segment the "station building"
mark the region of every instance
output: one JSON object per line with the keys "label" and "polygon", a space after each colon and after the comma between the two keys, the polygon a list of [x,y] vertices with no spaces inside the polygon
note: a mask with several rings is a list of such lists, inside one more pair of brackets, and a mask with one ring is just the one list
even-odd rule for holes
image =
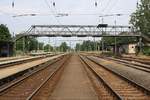
{"label": "station building", "polygon": [[0,41],[0,57],[8,57],[13,55],[13,47],[14,43],[10,41],[8,42],[9,41],[5,42],[7,41]]}
{"label": "station building", "polygon": [[[136,44],[138,43],[129,43],[123,44],[125,43],[121,44],[123,43],[119,44],[118,43],[116,47],[118,48],[116,48],[117,50],[118,55],[123,54],[136,54],[137,53],[137,49],[136,51],[138,45]],[[115,45],[110,45],[108,46],[112,49],[110,49],[114,54],[115,52]]]}
{"label": "station building", "polygon": [[135,54],[136,53],[136,49],[137,45],[136,43],[129,43],[131,44],[126,44],[121,46],[121,49],[124,49],[124,53],[129,54]]}

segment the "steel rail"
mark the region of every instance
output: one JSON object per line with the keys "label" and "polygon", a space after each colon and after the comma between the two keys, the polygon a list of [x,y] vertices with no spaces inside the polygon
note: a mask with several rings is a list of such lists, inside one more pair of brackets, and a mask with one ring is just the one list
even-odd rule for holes
{"label": "steel rail", "polygon": [[127,62],[124,60],[125,61],[122,60],[109,58],[103,57],[104,58],[97,56],[96,57],[108,60],[110,60],[114,61],[119,64],[124,65],[128,67],[140,70],[146,72],[150,73],[150,66],[146,66],[133,63]]}
{"label": "steel rail", "polygon": [[26,100],[32,100],[32,99],[38,92],[49,80],[55,76],[57,72],[61,69],[66,62],[66,60],[70,57],[66,57],[65,61],[56,69],[41,83],[38,88],[35,89],[33,93],[32,91],[32,95],[31,93]]}
{"label": "steel rail", "polygon": [[103,67],[105,69],[113,73],[126,81],[130,83],[134,86],[139,88],[141,90],[149,95],[150,95],[150,90],[146,88],[138,83],[134,81],[129,79],[121,74],[117,72],[105,67],[105,66],[94,60],[88,57],[87,58],[92,61],[98,65]]}
{"label": "steel rail", "polygon": [[[117,61],[130,64],[143,67],[149,69],[150,69],[150,65],[146,64],[136,61],[132,60],[135,62],[138,62],[136,63],[130,63],[132,62],[124,59],[121,59],[121,60],[117,58],[108,58],[108,59]],[[140,63],[142,64],[137,64]],[[106,59],[107,59],[107,58],[106,57]]]}
{"label": "steel rail", "polygon": [[84,60],[86,59],[82,56],[80,56],[81,59],[87,66],[97,77],[101,82],[102,80],[102,82],[113,94],[118,100],[123,100],[123,99],[118,93],[114,91],[111,87],[103,78],[99,76],[97,72],[87,63],[88,62]]}
{"label": "steel rail", "polygon": [[[12,86],[14,86],[22,81],[37,73],[37,72],[39,72],[45,69],[45,68],[47,68],[49,65],[53,65],[55,63],[61,60],[62,57],[57,58],[53,59],[53,61],[50,64],[48,64],[48,62],[45,62],[44,64],[38,65],[34,67],[38,67],[38,66],[41,66],[41,68],[38,69],[33,71],[27,75],[14,82],[3,88],[0,89],[0,93],[4,92],[5,91],[12,87]],[[47,64],[45,65],[45,64]],[[45,66],[43,67],[43,66]],[[1,94],[0,95],[1,95]]]}
{"label": "steel rail", "polygon": [[121,58],[117,58],[120,59],[128,61],[132,61],[130,60],[137,62],[148,65],[150,65],[150,59],[146,59],[142,58],[144,59],[140,58],[136,58],[128,57],[125,57]]}

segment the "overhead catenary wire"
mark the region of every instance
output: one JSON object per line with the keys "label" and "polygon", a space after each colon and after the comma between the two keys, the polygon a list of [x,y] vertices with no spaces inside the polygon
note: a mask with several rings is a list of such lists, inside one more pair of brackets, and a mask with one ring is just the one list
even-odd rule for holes
{"label": "overhead catenary wire", "polygon": [[[50,15],[54,16],[58,23],[60,24],[60,20],[59,22],[58,19],[56,17],[71,16],[81,16],[86,15],[84,16],[88,15],[91,16],[98,15],[99,16],[104,14],[100,13],[73,13],[75,12],[71,13],[61,13],[57,12],[57,10],[55,6],[56,6],[56,3],[55,2],[51,2],[53,7],[54,8],[52,8],[47,0],[44,0],[46,5],[47,5],[51,12],[52,13],[46,13],[48,14],[44,13],[38,13],[26,14],[22,14],[14,16],[13,17],[29,16],[52,16]],[[103,9],[101,10],[104,11],[110,6],[108,5],[112,2],[109,0],[108,1],[108,2],[107,6]],[[95,1],[96,5],[98,4],[97,0]]]}
{"label": "overhead catenary wire", "polygon": [[113,4],[107,9],[108,13],[107,11],[108,14],[111,10],[112,11],[113,8],[116,7],[119,1],[120,0],[115,0],[115,2],[113,2]]}
{"label": "overhead catenary wire", "polygon": [[[46,0],[44,0],[46,5],[48,6],[52,13],[54,17],[58,24],[61,24],[59,20],[57,19],[55,15],[58,13],[55,11],[54,12],[52,8],[51,10],[51,7],[48,1]],[[56,4],[57,3],[53,2],[53,6],[55,9]]]}
{"label": "overhead catenary wire", "polygon": [[[109,15],[107,16],[111,15],[115,15],[115,13],[113,14],[109,14],[95,13],[55,13],[57,14],[49,13],[34,13],[30,14],[23,14],[12,16],[15,17],[28,16],[53,16],[57,17],[58,16],[63,16],[61,17],[66,16],[89,16],[87,15],[91,16],[95,16],[96,15],[98,16]],[[126,13],[122,13],[121,14],[126,15],[128,15],[132,13],[128,13],[124,14]],[[121,13],[119,13],[116,14],[120,14]]]}
{"label": "overhead catenary wire", "polygon": [[127,13],[125,14],[121,13],[117,13],[115,14],[107,14],[99,16],[100,17],[105,17],[118,16],[123,16],[127,15],[127,16],[131,14]]}
{"label": "overhead catenary wire", "polygon": [[105,5],[101,11],[102,12],[103,12],[108,8],[111,3],[112,0],[108,0],[106,4],[106,7]]}

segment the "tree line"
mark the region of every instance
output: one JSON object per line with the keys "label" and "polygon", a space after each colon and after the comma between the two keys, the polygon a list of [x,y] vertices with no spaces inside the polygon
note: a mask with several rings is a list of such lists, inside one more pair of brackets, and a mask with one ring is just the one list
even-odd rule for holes
{"label": "tree line", "polygon": [[[150,37],[150,0],[139,0],[141,1],[137,3],[137,8],[136,10],[131,16],[130,22],[139,33],[140,31],[142,35],[147,35],[145,36]],[[35,50],[43,50],[48,52],[49,51],[60,51],[65,52],[72,49],[64,42],[60,46],[56,47],[49,45],[51,44],[44,45],[44,43],[39,42],[36,38],[32,37],[28,37],[30,38],[27,38],[23,46],[23,38],[16,42],[16,50],[21,50],[30,51],[28,52]],[[85,41],[81,44],[77,44],[75,48],[76,50],[87,51],[92,51],[99,48],[98,47],[99,46],[94,46],[96,45],[100,45],[102,41],[106,45],[114,45],[115,41],[113,37],[103,37],[101,41],[97,42],[87,41]],[[1,24],[0,27],[0,41],[4,41],[9,42],[13,41],[13,39],[11,35],[7,26],[3,24]],[[136,38],[129,37],[123,38],[119,38],[118,36],[117,40],[117,44],[122,43],[138,42]],[[150,47],[146,47],[146,49],[144,48],[146,51],[147,53],[148,51],[150,55]],[[122,34],[127,34],[125,33],[119,33]],[[100,48],[102,48],[103,47],[99,47]],[[102,33],[105,34],[107,33]]]}
{"label": "tree line", "polygon": [[149,38],[150,36],[150,0],[139,0],[141,1],[137,3],[137,9],[136,10],[131,16],[130,22],[134,27],[135,28],[144,35],[148,36]]}
{"label": "tree line", "polygon": [[24,38],[19,39],[16,43],[16,50],[18,51],[29,52],[36,51],[34,52],[38,51],[42,51],[41,50],[45,52],[57,52],[55,51],[60,52],[66,52],[70,50],[70,48],[67,44],[66,42],[61,43],[61,45],[59,46],[53,46],[49,44],[44,45],[44,43],[43,42],[39,42],[35,37],[29,37],[31,38],[26,38],[24,41]]}

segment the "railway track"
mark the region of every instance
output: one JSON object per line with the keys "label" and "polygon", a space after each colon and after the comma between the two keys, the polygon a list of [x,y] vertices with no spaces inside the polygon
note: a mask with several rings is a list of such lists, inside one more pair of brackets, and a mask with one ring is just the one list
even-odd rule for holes
{"label": "railway track", "polygon": [[131,62],[136,64],[137,62],[137,64],[150,65],[150,59],[145,59],[133,58],[121,57],[123,58],[117,57],[113,59],[122,60],[127,62]]}
{"label": "railway track", "polygon": [[134,68],[142,71],[150,73],[150,65],[146,64],[144,64],[137,62],[124,60],[110,57],[106,57],[94,56],[97,57],[101,59],[112,61],[116,62],[116,63],[124,65],[128,67]]}
{"label": "railway track", "polygon": [[[120,74],[114,72],[108,69],[104,66],[101,65],[89,57],[88,58],[86,57],[81,56],[82,61],[88,66],[88,67],[104,85],[105,88],[108,88],[105,90],[108,90],[112,92],[110,93],[112,94],[114,98],[116,98],[120,100],[134,100],[132,99],[137,100],[149,100],[150,96],[150,91],[146,89],[132,81],[124,77]],[[107,97],[110,94],[107,94],[103,95]]]}
{"label": "railway track", "polygon": [[141,58],[129,57],[124,57],[120,58],[119,56],[119,59],[130,61],[133,61],[141,63],[150,65],[150,59],[146,58],[148,59]]}
{"label": "railway track", "polygon": [[80,58],[85,70],[86,71],[89,78],[97,94],[99,99],[102,100],[115,100],[120,99],[116,96],[115,95],[117,94],[113,93],[113,92],[109,87],[108,88],[106,83],[105,85],[105,82],[96,74],[98,73],[94,73],[96,72],[90,68],[92,67],[88,66],[88,65],[85,61],[83,57],[81,55]]}
{"label": "railway track", "polygon": [[[124,65],[128,67],[130,67],[140,70],[150,73],[150,65],[141,64],[137,62],[135,62],[123,60],[118,59],[114,58],[106,58],[106,60],[111,60],[116,62],[117,63]],[[105,58],[104,57],[104,59],[105,59]]]}
{"label": "railway track", "polygon": [[49,98],[51,94],[55,88],[56,85],[60,78],[65,66],[68,62],[68,58],[72,55],[68,55],[68,57],[64,60],[65,61],[60,64],[60,62],[58,66],[60,66],[56,68],[55,71],[52,72],[42,83],[32,94],[30,94],[26,100],[36,100],[49,99]]}
{"label": "railway track", "polygon": [[41,65],[43,64],[38,65],[38,66],[34,66],[28,69],[26,69],[22,71],[14,73],[13,74],[14,70],[12,70],[12,71],[8,73],[4,72],[5,69],[12,69],[16,66],[20,66],[18,69],[15,69],[16,71],[20,69],[19,68],[22,68],[20,67],[26,64],[27,64],[31,65],[29,63],[40,61],[52,56],[55,56],[53,55],[47,55],[45,56],[39,56],[35,57],[27,58],[24,59],[24,58],[20,60],[18,59],[19,60],[14,60],[13,62],[13,60],[7,63],[7,62],[0,63],[0,69],[1,73],[0,80],[0,87],[8,83],[11,83],[12,81],[17,79],[21,77],[22,76],[26,75],[26,74],[31,72],[33,70],[37,68],[39,68],[37,67]]}
{"label": "railway track", "polygon": [[58,59],[53,60],[50,64],[46,64],[39,69],[29,74],[21,79],[16,81],[10,85],[9,85],[5,87],[0,90],[0,100],[10,100],[15,99],[24,100],[28,99],[29,100],[34,96],[45,83],[49,80],[60,70],[62,66],[68,58],[68,56],[64,56]]}

